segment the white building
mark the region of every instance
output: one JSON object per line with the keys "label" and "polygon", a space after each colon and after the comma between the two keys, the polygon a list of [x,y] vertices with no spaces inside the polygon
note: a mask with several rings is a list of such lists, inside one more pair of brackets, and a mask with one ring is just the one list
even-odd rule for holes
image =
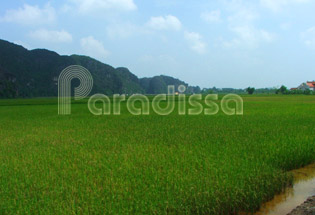
{"label": "white building", "polygon": [[307,81],[306,83],[302,83],[297,89],[305,91],[306,90],[308,90],[315,91],[315,81]]}
{"label": "white building", "polygon": [[312,81],[305,83],[309,86],[310,90],[315,91],[315,81]]}

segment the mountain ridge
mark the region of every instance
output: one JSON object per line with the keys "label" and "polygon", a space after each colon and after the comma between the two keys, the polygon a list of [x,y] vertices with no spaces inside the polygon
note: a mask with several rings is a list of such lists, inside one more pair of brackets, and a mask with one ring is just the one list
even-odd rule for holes
{"label": "mountain ridge", "polygon": [[[52,97],[58,95],[57,79],[61,71],[68,66],[73,65],[79,65],[84,67],[90,71],[94,80],[94,85],[91,93],[101,93],[109,95],[116,94],[131,94],[138,93],[155,94],[167,92],[167,85],[176,85],[174,86],[185,85],[188,93],[198,93],[200,87],[192,87],[183,81],[172,77],[163,75],[151,77],[139,78],[127,68],[123,67],[119,67],[115,68],[110,65],[99,61],[88,56],[80,55],[60,55],[53,51],[46,49],[37,49],[29,50],[19,45],[0,39],[0,98],[29,97]],[[73,86],[79,85],[78,80],[74,80]]]}

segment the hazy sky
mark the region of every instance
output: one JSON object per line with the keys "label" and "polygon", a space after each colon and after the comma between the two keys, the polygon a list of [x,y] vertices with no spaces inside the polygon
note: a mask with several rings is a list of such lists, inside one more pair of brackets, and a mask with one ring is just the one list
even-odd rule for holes
{"label": "hazy sky", "polygon": [[28,49],[45,48],[55,51],[60,54],[79,54],[88,55],[115,67],[122,66],[127,67],[140,78],[162,74],[173,76],[183,80],[192,85],[198,85],[202,87],[227,87],[244,88],[249,86],[260,87],[271,87],[283,84],[289,87],[294,87],[305,81],[315,79],[315,0],[309,0],[216,0],[88,0],[42,1],[36,0],[18,0],[14,1],[0,1],[0,38],[22,45]]}

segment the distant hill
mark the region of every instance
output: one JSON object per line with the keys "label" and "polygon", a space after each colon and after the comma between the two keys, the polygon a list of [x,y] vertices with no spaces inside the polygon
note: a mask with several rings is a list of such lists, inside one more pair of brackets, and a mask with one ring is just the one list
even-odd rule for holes
{"label": "distant hill", "polygon": [[167,86],[172,85],[176,86],[175,87],[176,92],[177,90],[179,85],[183,85],[186,86],[186,93],[200,93],[200,91],[201,91],[199,87],[192,87],[190,86],[186,83],[180,80],[169,76],[161,75],[160,76],[156,76],[151,78],[142,78],[140,79],[140,83],[141,87],[145,90],[146,93],[150,94],[167,93]]}
{"label": "distant hill", "polygon": [[[167,85],[175,85],[176,87],[181,84],[188,85],[184,82],[174,78],[166,76],[158,76],[151,78],[142,78],[140,79],[126,68],[115,68],[109,65],[100,62],[92,58],[85,56],[74,55],[68,56],[62,56],[54,52],[44,49],[28,50],[21,46],[0,39],[0,97],[4,98],[19,97],[49,97],[58,95],[57,80],[61,71],[68,66],[73,65],[80,65],[88,69],[93,76],[94,82],[92,93],[101,93],[109,95],[116,93],[122,94],[145,93],[152,94],[163,93],[167,91]],[[190,91],[198,90],[198,88],[188,87]]]}

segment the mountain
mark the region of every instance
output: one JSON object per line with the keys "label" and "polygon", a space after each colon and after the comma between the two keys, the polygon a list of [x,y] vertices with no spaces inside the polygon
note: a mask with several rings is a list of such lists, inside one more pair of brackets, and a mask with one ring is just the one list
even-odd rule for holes
{"label": "mountain", "polygon": [[[80,65],[88,69],[93,76],[94,82],[92,93],[101,93],[109,95],[116,93],[122,94],[145,93],[155,94],[159,93],[163,93],[167,91],[167,85],[175,85],[176,87],[181,84],[188,86],[185,82],[179,80],[168,76],[158,76],[151,78],[142,78],[140,79],[126,68],[121,67],[117,68],[107,65],[87,56],[72,55],[70,56],[62,56],[52,51],[44,49],[27,50],[23,47],[4,40],[0,40],[0,97],[12,98],[13,97],[49,97],[58,95],[57,80],[61,71],[68,66],[73,65]],[[73,85],[80,84],[74,80]]]}
{"label": "mountain", "polygon": [[146,93],[150,94],[167,93],[167,86],[172,85],[176,86],[175,87],[176,92],[177,90],[179,85],[183,85],[187,87],[188,87],[188,84],[178,79],[175,79],[175,78],[163,75],[159,75],[161,76],[157,76],[150,78],[141,78],[140,80],[140,84],[145,91]]}

